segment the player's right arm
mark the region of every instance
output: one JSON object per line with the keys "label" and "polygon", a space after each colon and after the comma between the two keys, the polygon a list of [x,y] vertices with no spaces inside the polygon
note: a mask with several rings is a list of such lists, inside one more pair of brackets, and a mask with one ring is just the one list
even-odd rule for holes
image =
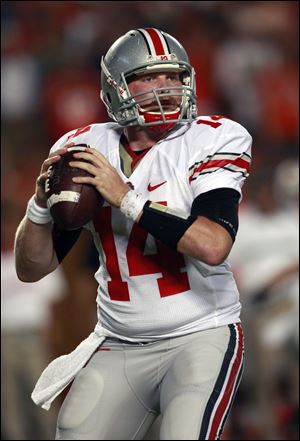
{"label": "player's right arm", "polygon": [[[14,249],[15,253],[15,264],[18,277],[24,282],[34,282],[39,280],[54,270],[58,266],[59,262],[54,246],[53,235],[53,225],[52,221],[42,224],[35,223],[25,215],[18,227],[16,232]],[[49,157],[43,162],[40,173],[36,181],[34,199],[38,207],[47,208],[45,189],[45,181],[47,177],[47,172],[50,165],[56,162],[60,159],[62,154],[66,152],[69,145],[67,145],[62,148],[49,155]]]}

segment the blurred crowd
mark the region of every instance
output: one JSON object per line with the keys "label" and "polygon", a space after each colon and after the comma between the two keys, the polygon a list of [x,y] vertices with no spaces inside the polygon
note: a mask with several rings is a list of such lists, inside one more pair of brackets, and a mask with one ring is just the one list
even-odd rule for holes
{"label": "blurred crowd", "polygon": [[[94,328],[96,285],[91,276],[97,267],[93,248],[88,237],[82,237],[62,266],[63,272],[54,274],[50,285],[51,296],[43,286],[34,288],[45,300],[40,302],[32,301],[32,309],[24,284],[18,284],[11,272],[13,239],[15,228],[23,216],[27,202],[34,190],[35,180],[52,144],[67,131],[97,122],[106,122],[108,118],[100,97],[100,60],[117,37],[134,28],[155,27],[164,30],[177,38],[185,47],[196,70],[199,115],[223,115],[244,125],[254,138],[252,172],[245,185],[240,217],[240,229],[231,256],[231,264],[240,289],[247,346],[245,373],[223,439],[261,439],[292,440],[299,439],[298,353],[299,342],[298,296],[299,289],[298,262],[298,193],[299,189],[298,78],[298,6],[298,1],[149,1],[145,2],[111,1],[3,1],[1,5],[1,47],[2,55],[1,88],[2,128],[1,195],[2,241],[1,250],[2,274],[2,337],[5,344],[2,354],[2,382],[15,386],[15,395],[6,387],[2,399],[2,439],[51,439],[52,422],[46,422],[37,430],[44,411],[36,408],[30,400],[30,391],[41,371],[21,375],[24,366],[19,337],[38,334],[48,360],[71,350]],[[30,317],[44,316],[47,307],[47,320],[23,319],[26,314]],[[33,337],[28,342],[33,354],[38,350]],[[12,420],[18,420],[18,432],[14,432]]]}

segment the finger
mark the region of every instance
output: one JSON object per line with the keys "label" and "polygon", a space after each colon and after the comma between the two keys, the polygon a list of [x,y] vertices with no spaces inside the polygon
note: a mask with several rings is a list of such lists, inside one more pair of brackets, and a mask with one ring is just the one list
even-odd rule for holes
{"label": "finger", "polygon": [[49,156],[50,157],[57,155],[61,155],[67,152],[69,148],[75,145],[75,143],[69,143],[60,148],[50,153]]}
{"label": "finger", "polygon": [[38,186],[41,187],[43,187],[46,180],[48,176],[48,172],[46,172],[41,174],[40,174],[36,181]]}
{"label": "finger", "polygon": [[73,177],[72,180],[74,183],[85,184],[90,184],[95,186],[96,188],[96,184],[95,177],[90,177],[86,176],[84,177]]}
{"label": "finger", "polygon": [[77,160],[83,159],[83,160],[87,161],[97,167],[100,168],[104,166],[108,166],[108,163],[104,162],[101,158],[86,152],[76,152],[78,153],[74,153],[73,156]]}
{"label": "finger", "polygon": [[98,152],[94,149],[89,149],[89,151],[81,152],[74,153],[74,158],[79,159],[84,159],[94,164],[97,168],[104,169],[110,169],[111,171],[115,169],[105,157],[99,152]]}
{"label": "finger", "polygon": [[46,172],[51,165],[56,162],[60,160],[61,156],[62,155],[57,155],[49,157],[43,162],[41,169],[41,173],[42,173]]}
{"label": "finger", "polygon": [[97,158],[102,162],[110,165],[110,163],[103,154],[98,151],[97,150],[93,148],[87,147],[85,151],[85,152],[89,153]]}
{"label": "finger", "polygon": [[48,157],[43,163],[41,169],[41,173],[45,172],[49,167],[51,165],[59,160],[63,154],[64,154],[69,150],[67,149],[76,143],[69,143],[55,151],[50,153]]}
{"label": "finger", "polygon": [[60,149],[59,149],[55,151],[50,153],[48,157],[49,158],[53,157],[54,156],[61,155],[67,152],[67,148],[62,148]]}
{"label": "finger", "polygon": [[52,156],[48,158],[44,161],[44,164],[48,166],[54,163],[55,162],[56,162],[60,159],[62,155],[57,154],[57,155]]}
{"label": "finger", "polygon": [[96,176],[98,171],[99,171],[99,168],[89,162],[74,161],[70,161],[69,164],[72,167],[78,168],[84,170],[88,172],[94,176]]}

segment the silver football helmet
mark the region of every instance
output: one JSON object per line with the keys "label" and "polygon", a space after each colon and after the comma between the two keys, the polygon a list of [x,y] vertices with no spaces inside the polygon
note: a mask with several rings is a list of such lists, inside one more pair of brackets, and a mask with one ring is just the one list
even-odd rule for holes
{"label": "silver football helmet", "polygon": [[[146,126],[153,126],[165,124],[169,128],[173,127],[180,122],[190,122],[197,117],[195,73],[193,68],[190,64],[186,51],[178,41],[169,34],[153,28],[130,30],[113,44],[101,61],[102,72],[101,77],[102,89],[100,95],[111,118],[123,126],[135,125]],[[156,72],[165,71],[177,72],[182,82],[181,86],[155,88],[132,96],[128,87],[128,80],[134,75]],[[175,111],[164,111],[162,101],[168,99],[165,97],[181,97],[181,104]],[[149,93],[153,95],[153,102],[156,102],[158,111],[152,112],[143,109],[143,102],[149,100]]]}

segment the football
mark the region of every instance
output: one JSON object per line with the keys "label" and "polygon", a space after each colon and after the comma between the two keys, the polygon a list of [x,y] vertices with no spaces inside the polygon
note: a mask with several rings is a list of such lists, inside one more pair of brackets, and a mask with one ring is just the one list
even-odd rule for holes
{"label": "football", "polygon": [[47,203],[54,221],[60,229],[69,230],[74,230],[80,228],[92,219],[99,212],[104,200],[94,186],[87,184],[74,183],[71,179],[74,177],[91,176],[87,171],[70,166],[69,162],[76,159],[72,157],[74,152],[82,151],[87,146],[82,143],[68,149],[66,153],[62,155],[60,160],[50,166],[48,170],[48,177],[45,183],[45,190],[47,199]]}

